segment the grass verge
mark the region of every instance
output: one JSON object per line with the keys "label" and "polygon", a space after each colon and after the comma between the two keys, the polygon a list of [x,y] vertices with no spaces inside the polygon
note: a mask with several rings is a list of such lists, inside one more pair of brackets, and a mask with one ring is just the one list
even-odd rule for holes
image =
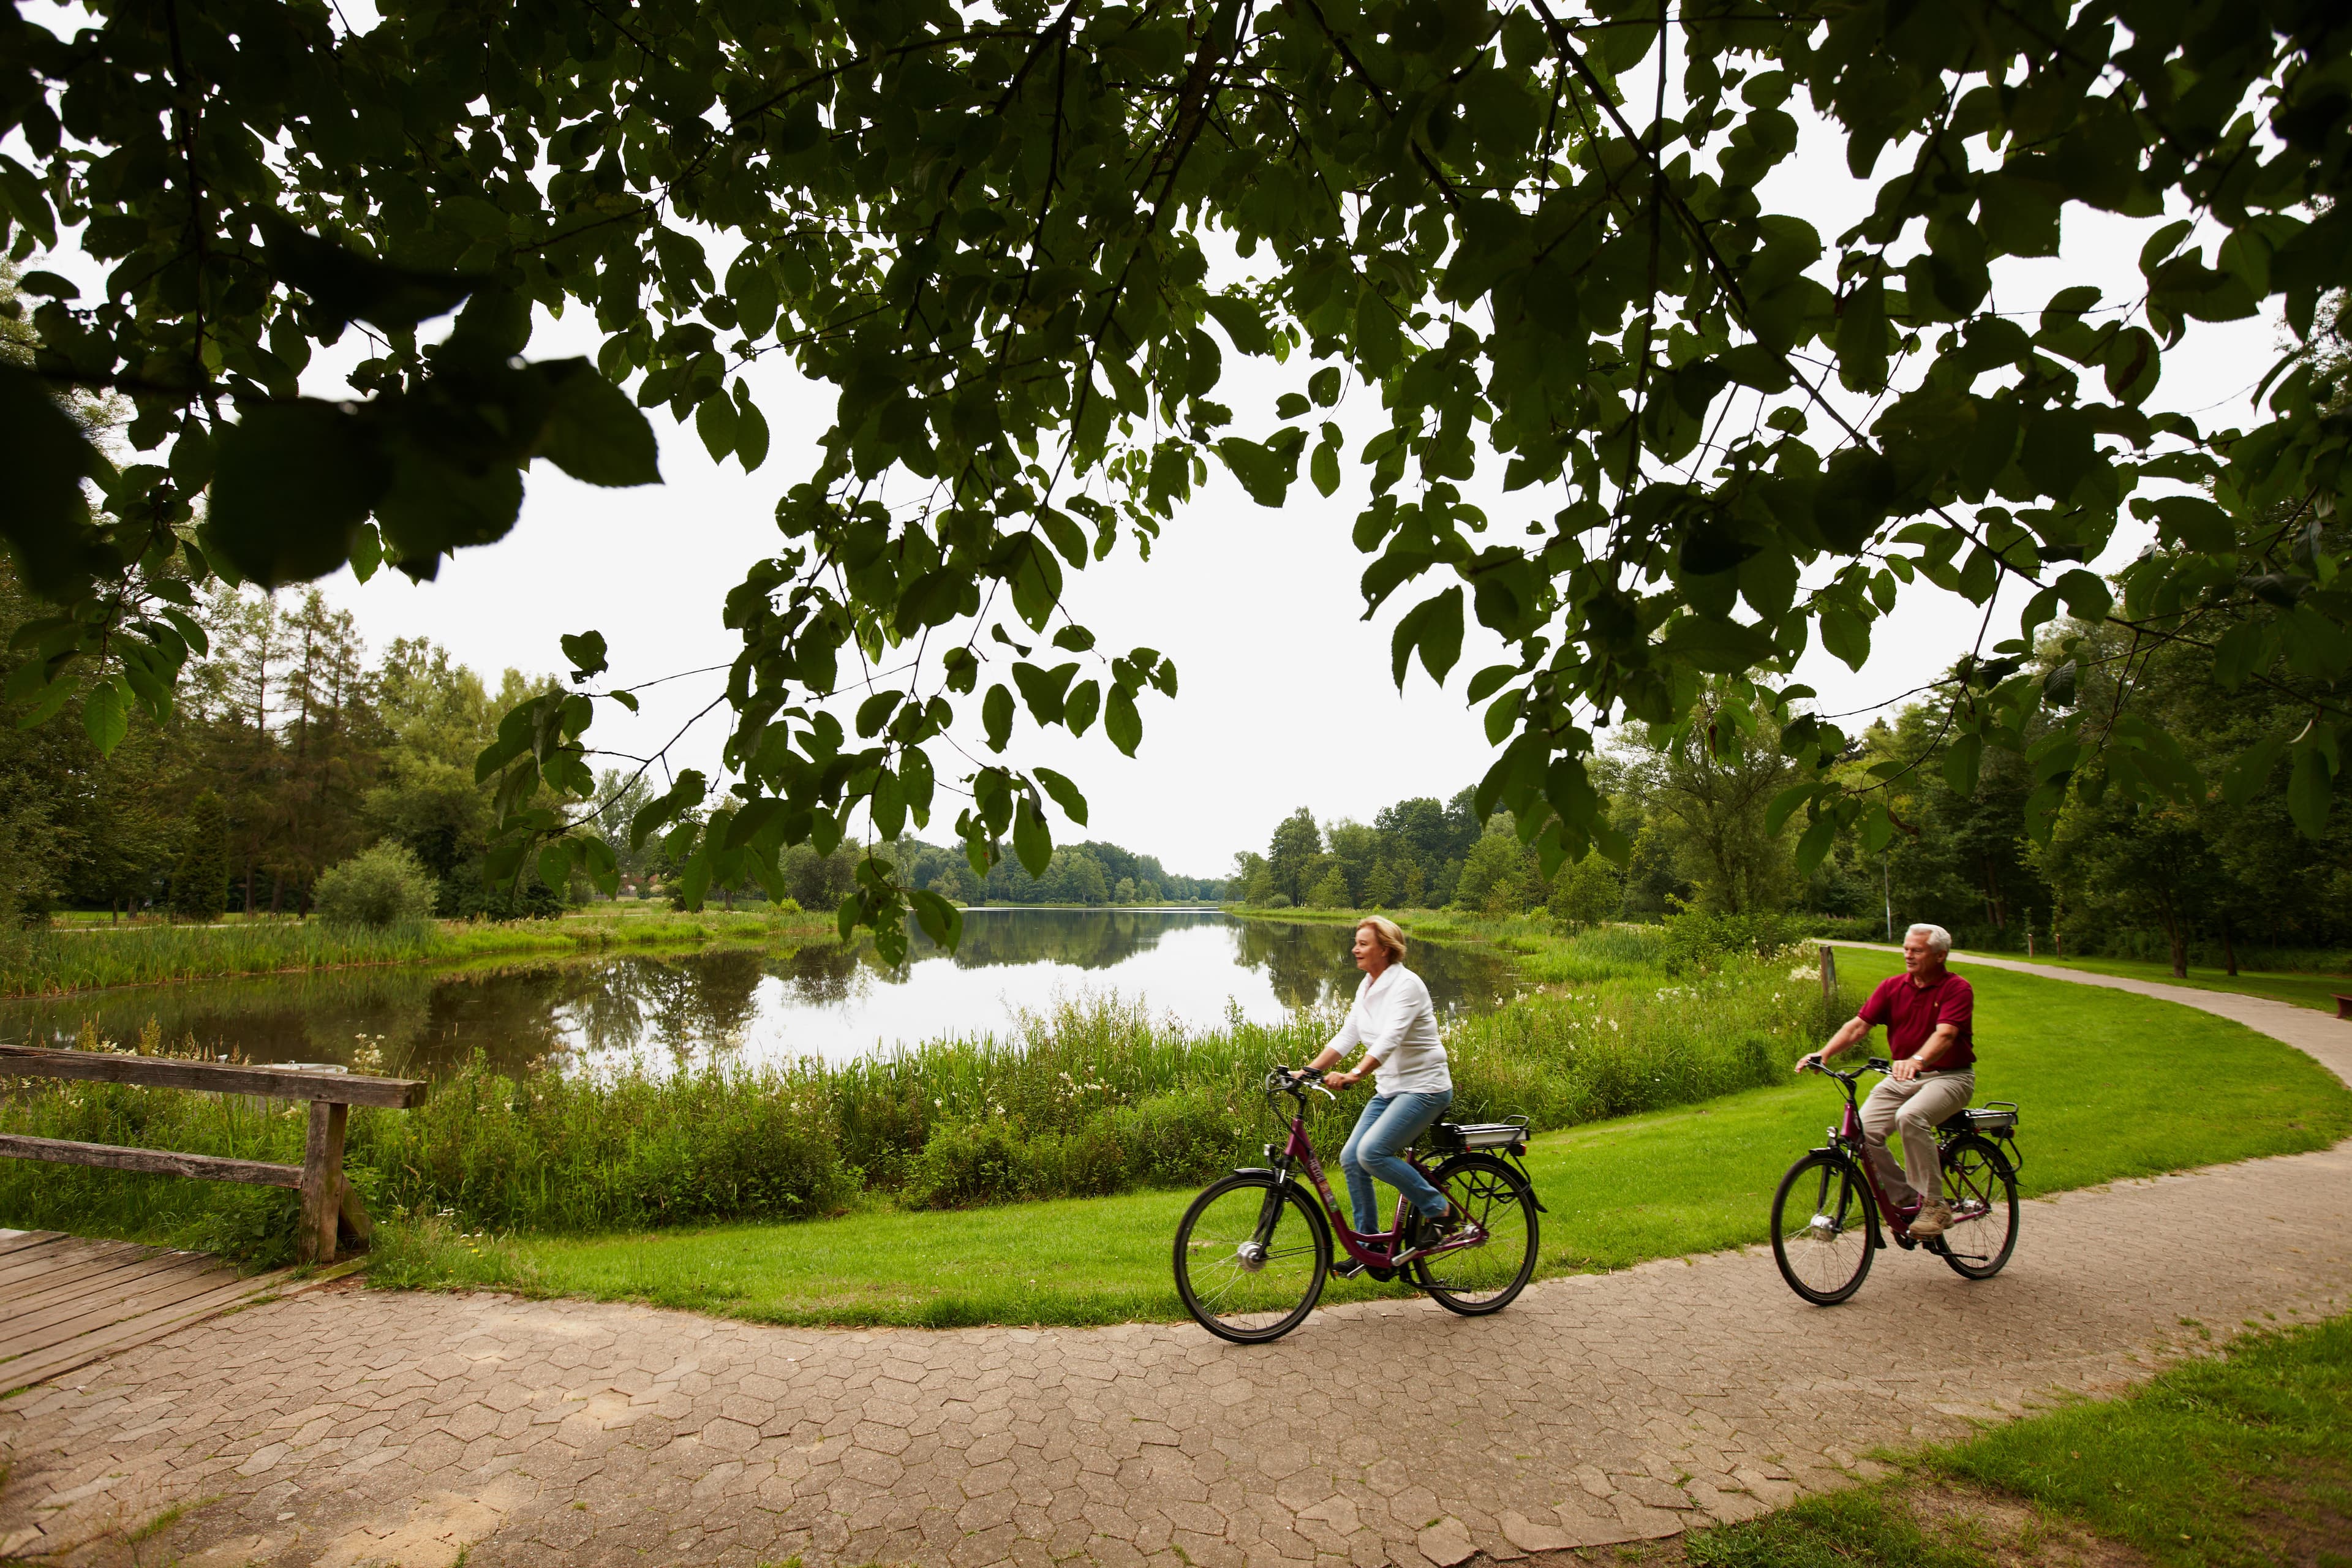
{"label": "grass verge", "polygon": [[[635,1300],[772,1322],[951,1326],[988,1322],[1072,1324],[1180,1317],[1166,1250],[1191,1189],[946,1212],[910,1212],[877,1203],[843,1215],[785,1226],[735,1225],[572,1238],[458,1237],[448,1224],[429,1223],[390,1235],[370,1276],[379,1286],[500,1288],[543,1294]],[[2042,1194],[2223,1162],[2322,1149],[2352,1132],[2352,1091],[2302,1053],[2242,1026],[2168,1003],[2006,972],[1979,972],[1979,1095],[2021,1102],[2022,1192]],[[1536,1139],[1528,1163],[1544,1201],[1542,1275],[1622,1268],[1643,1260],[1762,1242],[1770,1194],[1781,1173],[1833,1121],[1837,1100],[1822,1079],[1807,1079],[1727,1096],[1700,1106],[1579,1127]],[[1846,973],[1864,984],[1895,971],[1895,954],[1850,952]],[[1327,1301],[1405,1292],[1364,1282],[1335,1281]],[[1327,1120],[1343,1131],[1354,1103]]]}
{"label": "grass verge", "polygon": [[2157,1563],[2171,1568],[2252,1568],[2256,1565],[2342,1568],[2352,1562],[2352,1318],[2243,1338],[2223,1357],[2182,1363],[2115,1401],[2087,1401],[1992,1428],[1970,1441],[1901,1459],[1896,1477],[1849,1491],[1807,1500],[1755,1521],[1705,1531],[1640,1558],[1710,1568],[1821,1568],[1866,1563],[1891,1568],[1986,1568],[2022,1561]]}
{"label": "grass verge", "polygon": [[2100,957],[2055,959],[2044,956],[2030,962],[2107,975],[2269,998],[2334,1014],[2337,1010],[2336,994],[2352,994],[2352,974],[2242,971],[2237,976],[2192,967],[2186,978],[2175,977],[2164,963]]}
{"label": "grass verge", "polygon": [[0,936],[0,998],[55,995],[110,987],[218,977],[294,973],[359,965],[458,963],[499,956],[697,946],[713,941],[805,941],[835,934],[832,916],[793,913],[647,910],[605,911],[592,909],[549,920],[489,922],[443,921],[386,932],[337,929],[314,921],[169,926],[145,925],[111,930],[35,931]]}

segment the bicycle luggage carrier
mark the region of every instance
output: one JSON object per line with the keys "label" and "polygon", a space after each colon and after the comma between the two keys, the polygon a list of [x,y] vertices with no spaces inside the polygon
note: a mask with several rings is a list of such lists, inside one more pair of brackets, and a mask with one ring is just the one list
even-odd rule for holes
{"label": "bicycle luggage carrier", "polygon": [[1522,1154],[1528,1136],[1528,1117],[1518,1115],[1499,1122],[1474,1123],[1438,1122],[1431,1128],[1431,1142],[1437,1150],[1448,1152],[1501,1149]]}
{"label": "bicycle luggage carrier", "polygon": [[2000,1137],[2012,1132],[2018,1127],[2019,1109],[2015,1103],[1994,1101],[1982,1106],[1968,1109],[1965,1113],[1969,1129],[1976,1132]]}

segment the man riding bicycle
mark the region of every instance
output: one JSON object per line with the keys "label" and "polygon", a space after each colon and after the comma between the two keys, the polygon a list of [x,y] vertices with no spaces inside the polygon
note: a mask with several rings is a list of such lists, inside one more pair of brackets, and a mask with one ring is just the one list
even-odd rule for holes
{"label": "man riding bicycle", "polygon": [[[1943,928],[1928,924],[1911,925],[1902,944],[1906,973],[1879,984],[1859,1011],[1819,1049],[1796,1064],[1801,1072],[1865,1041],[1875,1025],[1886,1027],[1892,1071],[1868,1096],[1860,1113],[1866,1155],[1883,1191],[1905,1207],[1918,1206],[1908,1233],[1922,1239],[1944,1235],[1953,1217],[1943,1194],[1936,1127],[1968,1106],[1973,1098],[1972,987],[1946,967],[1952,939]],[[1905,1158],[1898,1166],[1886,1146],[1890,1133],[1899,1129]]]}

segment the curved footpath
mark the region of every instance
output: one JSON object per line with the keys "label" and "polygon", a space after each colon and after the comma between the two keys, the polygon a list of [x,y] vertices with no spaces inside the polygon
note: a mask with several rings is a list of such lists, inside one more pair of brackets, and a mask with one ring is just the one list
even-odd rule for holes
{"label": "curved footpath", "polygon": [[[1419,1300],[1328,1310],[1277,1346],[1230,1348],[1187,1323],[1076,1331],[796,1331],[622,1305],[323,1289],[205,1323],[1,1405],[0,1557],[129,1563],[132,1534],[175,1505],[187,1510],[142,1548],[193,1563],[446,1564],[706,1563],[1045,1567],[1074,1557],[1119,1568],[1438,1568],[1669,1533],[1706,1519],[1737,1520],[1874,1470],[1866,1451],[1948,1438],[2064,1394],[2111,1392],[2233,1328],[2341,1314],[2352,1300],[2352,1146],[2065,1194],[2030,1205],[2015,1262],[1995,1280],[1970,1286],[1927,1256],[1888,1251],[1856,1302],[1827,1315],[1791,1296],[1760,1248],[1540,1283],[1495,1320],[1460,1321]],[[2009,963],[2004,966],[2157,995],[2247,1022],[2347,1072],[2352,1026],[2284,1004]]]}

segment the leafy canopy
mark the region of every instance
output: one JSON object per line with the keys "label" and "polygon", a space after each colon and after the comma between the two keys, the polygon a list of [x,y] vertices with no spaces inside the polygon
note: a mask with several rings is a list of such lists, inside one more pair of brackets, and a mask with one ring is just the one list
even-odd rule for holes
{"label": "leafy canopy", "polygon": [[[96,298],[35,270],[37,365],[0,368],[10,544],[58,616],[31,627],[26,695],[54,714],[77,694],[101,744],[135,704],[161,713],[190,646],[189,585],[216,573],[269,584],[387,563],[414,575],[510,529],[534,458],[600,485],[656,479],[646,407],[666,406],[716,453],[758,468],[770,435],[740,369],[774,352],[840,393],[819,465],[782,490],[777,551],[731,593],[730,794],[689,772],[635,819],[688,864],[687,889],[775,869],[782,847],[837,844],[861,809],[885,837],[961,797],[957,826],[978,868],[1010,843],[1034,874],[1050,857],[1049,815],[1087,820],[1076,785],[1010,752],[1021,717],[1136,750],[1145,693],[1178,688],[1164,654],[1106,648],[1062,606],[1065,574],[1160,531],[1218,462],[1262,505],[1365,468],[1372,497],[1356,522],[1367,611],[1407,595],[1394,660],[1446,678],[1472,616],[1517,651],[1468,681],[1500,753],[1477,792],[1553,864],[1613,841],[1586,764],[1601,724],[1686,725],[1708,677],[1760,691],[1801,773],[1774,817],[1805,812],[1808,864],[1845,825],[1885,842],[1884,801],[1831,776],[1850,742],[1779,680],[1814,639],[1858,668],[1906,583],[2027,594],[2026,637],[2065,609],[2151,642],[2210,640],[2218,676],[2293,690],[2308,721],[2265,741],[2315,833],[2342,755],[2351,604],[2322,533],[2344,484],[2342,399],[2317,341],[2352,269],[2352,70],[2340,7],[2294,0],[1690,0],[1681,5],[1462,0],[689,0],[388,4],[362,34],[314,0],[92,0],[95,26],[61,38],[12,9],[0,21],[0,121],[34,155],[0,163],[12,254],[28,259],[67,232],[108,274]],[[577,686],[517,708],[479,766],[505,779],[496,871],[614,870],[578,820],[592,715],[605,651],[594,633],[566,640]],[[2185,327],[2272,307],[2294,331],[2255,429],[2216,433],[2143,409]],[[2121,706],[2032,742],[2044,819],[2070,787],[2153,796],[2202,788],[2174,740]],[[2070,207],[2154,219],[2137,300],[2070,286],[2025,314],[1990,308],[1991,263],[2057,253]],[[1964,772],[2072,689],[2024,675],[2022,641],[1964,658],[1948,684],[1949,753]],[[1758,184],[1793,152],[1804,106],[1831,121],[1876,205],[1842,236],[1761,205]],[[55,409],[63,388],[126,396],[138,461],[116,467]],[[595,363],[526,358],[535,308],[592,311],[605,340]],[[1276,428],[1244,431],[1215,396],[1236,357],[1286,380]],[[299,395],[310,355],[357,330],[372,347],[343,402]],[[895,935],[908,894],[872,858],[841,915]],[[2087,569],[2130,508],[2160,539],[2111,586]],[[1351,384],[1377,394],[1383,427],[1352,454],[1328,413]],[[992,755],[964,769],[942,732],[974,699]],[[1523,513],[1489,517],[1465,491],[1496,476]],[[954,910],[912,894],[924,924],[951,939]]]}

